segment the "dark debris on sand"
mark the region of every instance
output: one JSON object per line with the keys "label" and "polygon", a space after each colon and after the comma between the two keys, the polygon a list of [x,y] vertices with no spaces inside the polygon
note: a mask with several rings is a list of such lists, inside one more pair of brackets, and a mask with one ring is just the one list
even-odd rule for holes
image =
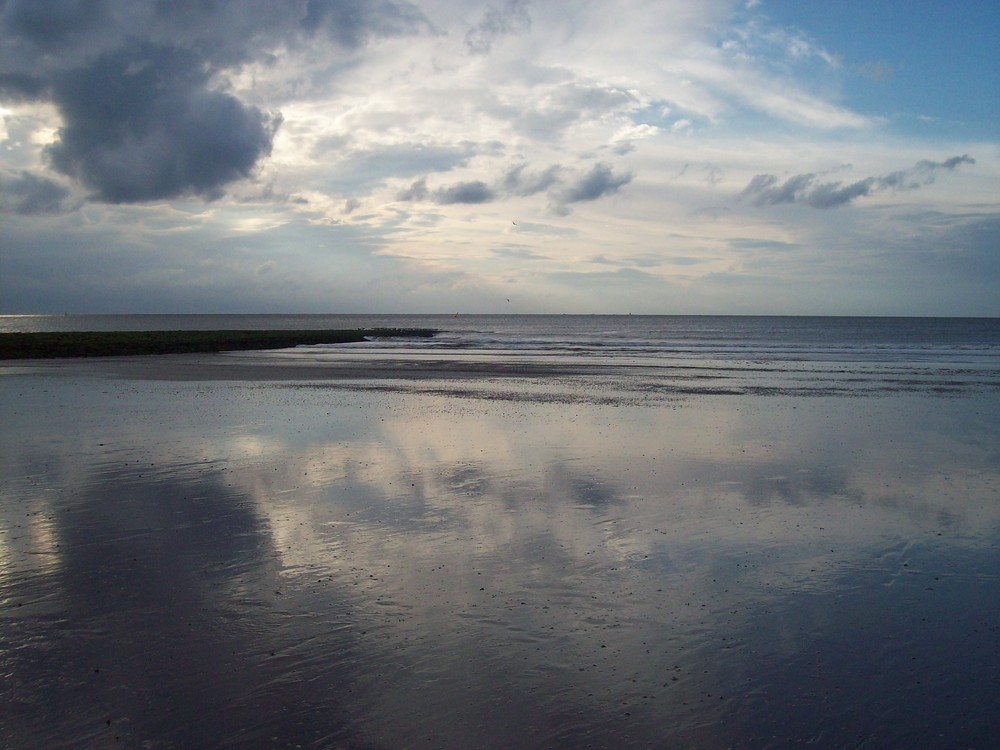
{"label": "dark debris on sand", "polygon": [[0,333],[0,359],[39,359],[50,358],[120,356],[185,353],[209,353],[227,351],[287,348],[302,345],[348,343],[383,337],[432,337],[438,332],[431,329],[401,328],[374,328],[349,330],[260,330],[168,331],[26,332]]}

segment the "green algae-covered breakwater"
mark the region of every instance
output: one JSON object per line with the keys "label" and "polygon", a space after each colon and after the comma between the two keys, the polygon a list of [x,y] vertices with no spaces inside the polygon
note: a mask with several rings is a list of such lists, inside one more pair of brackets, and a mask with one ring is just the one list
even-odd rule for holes
{"label": "green algae-covered breakwater", "polygon": [[348,343],[383,337],[431,337],[438,332],[431,329],[401,328],[376,328],[347,330],[258,330],[118,331],[16,332],[0,333],[0,359],[29,359],[75,357],[121,356],[184,353],[209,353],[226,351],[285,348],[301,345]]}

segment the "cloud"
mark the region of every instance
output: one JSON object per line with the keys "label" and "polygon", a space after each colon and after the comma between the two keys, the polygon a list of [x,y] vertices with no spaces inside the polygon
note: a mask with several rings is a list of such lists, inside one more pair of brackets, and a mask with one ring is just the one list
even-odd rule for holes
{"label": "cloud", "polygon": [[630,182],[632,178],[631,173],[615,174],[610,165],[603,163],[597,163],[590,171],[568,187],[562,194],[563,202],[570,203],[595,200],[605,195],[617,192],[619,188]]}
{"label": "cloud", "polygon": [[966,154],[961,156],[953,156],[943,162],[935,162],[923,160],[917,163],[915,170],[923,173],[934,172],[942,169],[951,171],[961,164],[976,164],[975,160]]}
{"label": "cloud", "polygon": [[275,52],[299,47],[302,40],[323,35],[345,49],[356,49],[375,37],[401,36],[429,28],[429,23],[417,6],[398,0],[301,0],[279,4],[255,0],[237,3],[182,0],[166,3],[155,0],[10,0],[0,5],[0,91],[7,99],[52,101],[64,121],[47,153],[52,168],[88,187],[92,200],[114,203],[145,202],[194,195],[209,199],[220,198],[226,185],[252,176],[257,165],[269,155],[282,116],[240,100],[227,86],[226,73],[252,62],[274,63]]}
{"label": "cloud", "polygon": [[938,173],[942,171],[952,171],[962,164],[975,164],[975,160],[967,155],[952,157],[941,162],[922,160],[911,168],[877,176],[871,176],[849,184],[841,182],[819,182],[819,175],[812,173],[795,175],[782,182],[774,174],[759,174],[752,178],[740,195],[757,205],[777,205],[785,203],[800,203],[816,208],[833,208],[851,203],[855,199],[890,189],[899,191],[914,190],[934,182]]}
{"label": "cloud", "polygon": [[520,246],[512,245],[499,248],[495,248],[490,251],[493,255],[501,258],[508,259],[526,260],[535,261],[550,260],[551,256],[539,253],[536,250]]}
{"label": "cloud", "polygon": [[568,213],[568,204],[593,201],[610,194],[617,193],[620,188],[630,182],[634,176],[630,173],[616,174],[610,165],[603,163],[599,163],[592,166],[591,170],[566,186],[554,196],[553,210],[557,213],[564,214]]}
{"label": "cloud", "polygon": [[636,150],[636,142],[644,139],[653,137],[661,133],[661,129],[656,126],[648,124],[630,124],[623,127],[611,137],[610,142],[613,152],[619,155],[625,155]]}
{"label": "cloud", "polygon": [[58,141],[47,149],[53,168],[92,189],[95,198],[110,203],[141,202],[194,194],[209,198],[219,197],[224,184],[249,176],[258,160],[269,153],[280,118],[241,103],[236,97],[207,88],[206,75],[196,57],[176,48],[142,45],[100,57],[87,67],[63,75],[54,85],[53,98],[64,116]]}
{"label": "cloud", "polygon": [[581,122],[592,123],[621,112],[636,109],[639,105],[634,93],[619,87],[601,84],[582,79],[576,81],[560,83],[554,86],[542,86],[525,101],[499,108],[496,114],[505,119],[509,119],[522,134],[541,140],[559,140],[569,128]]}
{"label": "cloud", "polygon": [[604,265],[637,268],[655,268],[661,266],[664,262],[664,258],[657,255],[647,255],[627,256],[612,258],[607,257],[603,252],[590,257],[588,262],[598,265]]}
{"label": "cloud", "polygon": [[619,267],[614,270],[602,271],[576,271],[570,270],[545,273],[545,277],[557,282],[581,289],[599,291],[604,294],[612,291],[623,292],[627,295],[641,288],[649,286],[658,287],[663,283],[660,277],[645,271],[629,267]]}
{"label": "cloud", "polygon": [[414,182],[406,189],[398,193],[396,197],[397,201],[410,202],[416,202],[425,200],[428,194],[428,190],[426,185],[427,177],[422,177]]}
{"label": "cloud", "polygon": [[[325,190],[342,194],[355,194],[368,191],[392,178],[406,178],[434,172],[446,172],[456,168],[466,166],[470,159],[488,150],[490,145],[483,146],[467,142],[445,145],[403,142],[395,144],[381,144],[342,152],[331,159],[331,166],[322,175],[323,186]],[[324,157],[316,153],[316,159]]]}
{"label": "cloud", "polygon": [[0,26],[6,42],[0,52],[4,70],[16,70],[44,78],[135,42],[181,46],[218,70],[254,59],[274,62],[272,53],[326,37],[342,48],[356,49],[376,38],[407,36],[431,29],[431,23],[417,6],[405,0],[287,0],[279,4],[268,0],[241,0],[237,2],[214,0],[8,0],[0,5]]}
{"label": "cloud", "polygon": [[301,22],[302,28],[311,33],[322,31],[344,46],[352,48],[360,47],[373,37],[393,37],[409,35],[420,29],[429,28],[431,24],[421,10],[411,3],[391,0],[309,0],[306,4],[306,13]]}
{"label": "cloud", "polygon": [[16,35],[29,39],[41,46],[64,44],[73,36],[96,26],[101,20],[101,3],[84,0],[65,0],[61,2],[54,0],[13,0],[5,4],[3,11],[5,26]]}
{"label": "cloud", "polygon": [[710,187],[715,187],[724,178],[724,170],[716,164],[709,162],[703,162],[699,163],[687,162],[682,167],[671,179],[677,180],[685,176],[691,171],[701,172],[703,182]]}
{"label": "cloud", "polygon": [[791,243],[784,241],[769,239],[735,237],[728,240],[727,245],[735,250],[762,251],[774,251],[783,253],[793,251],[801,247],[796,243]]}
{"label": "cloud", "polygon": [[494,190],[483,181],[473,181],[461,182],[432,191],[428,190],[425,176],[410,185],[410,187],[398,193],[396,199],[400,201],[411,202],[430,201],[440,205],[463,204],[477,204],[489,202],[497,198]]}
{"label": "cloud", "polygon": [[[0,0],[0,231],[9,247],[31,238],[31,283],[6,275],[2,305],[12,311],[35,290],[53,290],[36,309],[64,309],[67,292],[84,308],[123,302],[128,309],[255,308],[283,309],[274,281],[295,278],[310,290],[309,305],[350,298],[356,307],[472,308],[503,265],[488,252],[498,245],[545,256],[544,270],[644,268],[688,286],[671,310],[788,309],[803,298],[778,299],[771,276],[817,279],[825,272],[853,282],[862,259],[830,248],[885,246],[901,232],[890,220],[911,205],[946,204],[949,213],[989,203],[998,160],[979,116],[957,107],[949,116],[968,123],[959,147],[953,128],[919,150],[895,129],[921,106],[897,101],[858,113],[858,62],[881,59],[879,52],[837,66],[838,38],[778,27],[766,4],[749,14],[738,0],[698,3],[627,0],[615,13],[596,3],[543,3],[524,0],[107,0]],[[540,276],[524,309],[588,309],[589,299],[553,291]],[[727,271],[764,301],[714,296],[704,274]],[[84,284],[84,276],[105,277],[124,255],[138,260],[120,294]],[[366,292],[338,292],[329,257],[337,248]],[[846,141],[831,128],[871,126],[883,114],[882,126],[851,134],[852,162],[829,170]],[[421,283],[441,269],[464,274],[462,284]],[[878,204],[879,214],[803,210]],[[750,279],[762,259],[788,266]],[[785,241],[787,248],[747,245],[747,238]],[[208,279],[206,259],[233,270]],[[92,204],[74,216],[60,216],[89,195]],[[253,275],[271,257],[278,264],[268,276]],[[926,309],[912,285],[910,312]],[[63,262],[71,254],[87,264]]]}
{"label": "cloud", "polygon": [[274,273],[277,268],[277,264],[274,260],[269,260],[255,268],[255,274],[258,276],[265,276]]}
{"label": "cloud", "polygon": [[553,165],[540,172],[531,172],[526,164],[519,164],[507,170],[493,186],[481,180],[461,182],[431,190],[427,186],[426,176],[415,181],[407,188],[397,193],[396,200],[407,202],[429,201],[439,205],[484,203],[511,197],[527,197],[548,190],[550,206],[557,214],[567,215],[569,204],[596,200],[606,195],[613,194],[632,179],[632,173],[616,174],[610,165],[598,162],[587,172],[567,183],[563,178],[563,168],[558,165]]}
{"label": "cloud", "polygon": [[870,62],[859,65],[854,68],[857,74],[865,78],[879,83],[891,81],[896,73],[896,69],[891,64],[879,61],[881,62]]}
{"label": "cloud", "polygon": [[466,45],[472,53],[484,55],[489,53],[495,41],[501,37],[526,31],[531,28],[531,19],[526,9],[527,3],[523,0],[507,0],[500,8],[492,5],[487,7],[480,22],[468,31],[465,38]]}
{"label": "cloud", "polygon": [[0,213],[14,213],[22,215],[54,214],[64,212],[72,208],[68,203],[71,192],[68,188],[47,178],[38,176],[28,171],[22,171],[15,175],[0,174]]}
{"label": "cloud", "polygon": [[437,190],[434,194],[434,201],[440,205],[459,204],[476,204],[490,202],[496,197],[495,191],[482,181],[470,181],[457,183],[451,186]]}
{"label": "cloud", "polygon": [[526,197],[544,191],[556,184],[559,178],[560,167],[556,165],[551,166],[539,173],[529,172],[527,163],[522,163],[508,170],[502,180],[503,189],[510,195]]}

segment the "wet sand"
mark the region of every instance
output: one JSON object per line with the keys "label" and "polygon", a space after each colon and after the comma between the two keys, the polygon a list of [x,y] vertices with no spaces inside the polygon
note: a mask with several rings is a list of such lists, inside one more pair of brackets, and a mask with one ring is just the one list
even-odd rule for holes
{"label": "wet sand", "polygon": [[264,353],[248,356],[196,356],[23,364],[0,369],[0,665],[0,743],[9,748],[366,747],[789,747],[987,747],[999,730],[1000,658],[996,603],[1000,598],[1000,396],[995,389],[967,384],[948,396],[931,386],[899,387],[897,372],[847,375],[802,381],[797,373],[720,374],[692,385],[693,370],[652,379],[650,373],[539,363],[382,362],[373,367],[349,357],[309,365]]}

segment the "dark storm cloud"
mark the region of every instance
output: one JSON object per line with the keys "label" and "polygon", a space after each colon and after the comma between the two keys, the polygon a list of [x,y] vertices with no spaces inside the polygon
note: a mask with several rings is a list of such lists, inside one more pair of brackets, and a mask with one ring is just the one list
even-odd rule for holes
{"label": "dark storm cloud", "polygon": [[281,115],[262,111],[225,91],[220,76],[227,68],[270,56],[283,45],[292,47],[305,36],[326,35],[337,44],[354,49],[375,37],[409,34],[430,27],[422,13],[409,2],[389,0],[318,0],[222,2],[211,0],[0,0],[0,96],[9,99],[50,100],[60,111],[64,124],[47,153],[53,168],[88,187],[92,199],[116,203],[152,201],[188,195],[216,198],[230,182],[249,177],[261,160],[269,155]]}
{"label": "dark storm cloud", "polygon": [[938,173],[942,171],[952,171],[962,164],[975,164],[975,160],[967,155],[952,157],[941,162],[922,160],[911,168],[877,176],[873,176],[848,184],[840,182],[819,182],[817,173],[808,173],[793,176],[781,183],[775,175],[769,174],[756,175],[742,192],[741,197],[750,199],[755,205],[777,205],[785,203],[800,203],[816,208],[832,208],[848,204],[857,198],[890,189],[899,191],[914,190],[934,182]]}
{"label": "dark storm cloud", "polygon": [[185,50],[145,45],[102,56],[85,68],[72,71],[56,82],[53,91],[65,119],[57,142],[47,149],[53,168],[84,183],[97,199],[114,203],[149,201],[190,194],[211,198],[218,197],[224,184],[249,176],[259,159],[270,154],[272,139],[280,119],[207,86],[207,76],[199,59]]}
{"label": "dark storm cloud", "polygon": [[44,93],[45,87],[44,82],[35,76],[23,73],[4,72],[0,69],[0,101],[9,101],[13,102],[38,100]]}
{"label": "dark storm cloud", "polygon": [[23,171],[15,175],[0,174],[0,213],[12,213],[28,215],[60,213],[70,209],[68,202],[71,193],[68,188],[44,177],[40,177],[28,171]]}
{"label": "dark storm cloud", "polygon": [[104,13],[104,3],[99,0],[10,0],[1,4],[3,21],[7,30],[44,48],[56,45],[62,45],[70,41],[70,36],[85,32],[99,24]]}
{"label": "dark storm cloud", "polygon": [[355,48],[375,38],[407,35],[430,29],[430,23],[416,6],[403,0],[169,0],[0,0],[0,66],[4,71],[25,73],[44,79],[119,48],[144,42],[187,49],[215,69],[255,59],[267,59],[277,48],[301,42],[303,38],[324,35],[340,45]]}

